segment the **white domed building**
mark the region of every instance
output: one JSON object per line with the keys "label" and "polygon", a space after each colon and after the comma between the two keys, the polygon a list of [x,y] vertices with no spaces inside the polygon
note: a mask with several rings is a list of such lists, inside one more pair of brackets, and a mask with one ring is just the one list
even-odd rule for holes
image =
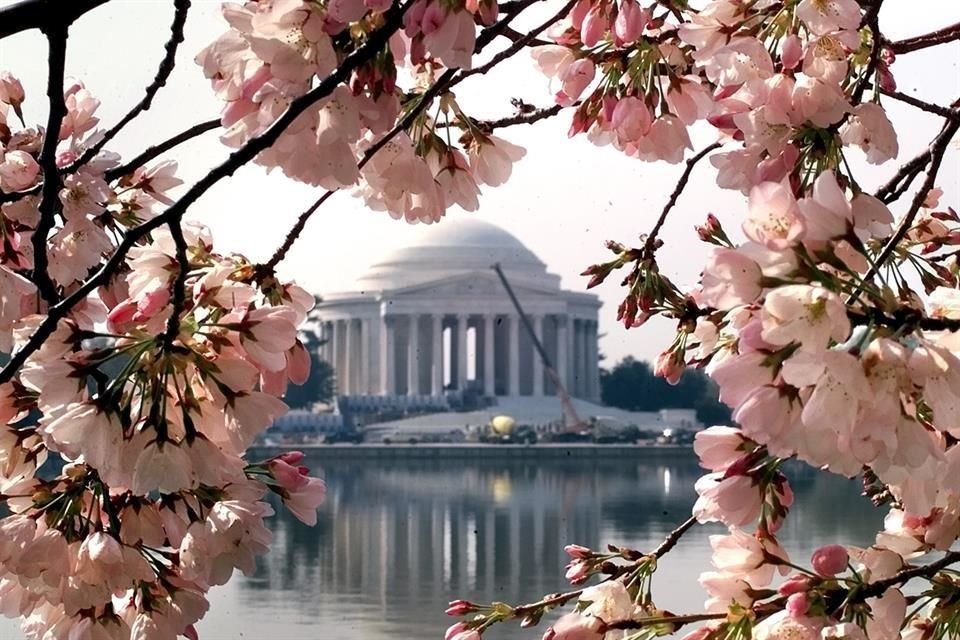
{"label": "white domed building", "polygon": [[373,395],[443,396],[447,390],[474,389],[486,396],[540,396],[556,394],[533,344],[492,265],[499,263],[568,391],[573,396],[591,400],[599,399],[597,314],[601,302],[592,294],[561,290],[559,276],[549,273],[545,264],[518,239],[497,226],[474,219],[460,219],[424,229],[421,241],[394,251],[373,266],[356,282],[356,291],[326,294],[318,307],[324,344],[321,354],[336,370],[338,393],[346,396]]}

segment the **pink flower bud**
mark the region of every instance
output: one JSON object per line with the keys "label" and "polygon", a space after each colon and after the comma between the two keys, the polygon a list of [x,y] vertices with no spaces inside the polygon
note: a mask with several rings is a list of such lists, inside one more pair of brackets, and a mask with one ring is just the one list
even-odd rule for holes
{"label": "pink flower bud", "polygon": [[783,47],[781,55],[781,61],[785,70],[791,70],[796,69],[803,57],[803,48],[799,37],[795,34],[791,34],[785,41]]}
{"label": "pink flower bud", "polygon": [[655,365],[654,372],[656,376],[664,378],[669,384],[674,385],[678,384],[684,370],[685,366],[684,362],[680,359],[674,351],[668,351],[660,354],[657,359]]}
{"label": "pink flower bud", "polygon": [[815,571],[821,576],[830,577],[834,576],[842,572],[846,569],[849,559],[849,555],[847,551],[843,546],[835,544],[831,544],[819,548],[812,554],[811,563]]}
{"label": "pink flower bud", "polygon": [[616,37],[617,43],[621,45],[634,42],[639,38],[649,22],[650,17],[647,11],[641,8],[639,4],[634,0],[623,0],[620,5],[618,14],[614,24],[614,32]]}
{"label": "pink flower bud", "polygon": [[21,82],[8,71],[0,72],[0,101],[4,102],[16,108],[25,100],[25,93]]}
{"label": "pink flower bud", "polygon": [[810,581],[808,577],[797,573],[796,575],[792,576],[780,585],[777,591],[780,596],[787,596],[808,591],[810,587]]}
{"label": "pink flower bud", "polygon": [[585,580],[589,574],[589,566],[583,559],[577,559],[567,565],[567,569],[564,577],[572,584],[576,584]]}
{"label": "pink flower bud", "polygon": [[460,599],[449,602],[445,614],[451,616],[461,616],[478,610],[478,606],[469,601]]}
{"label": "pink flower bud", "polygon": [[591,549],[577,544],[569,544],[564,547],[564,551],[573,558],[580,559],[586,559],[592,557],[593,553]]}
{"label": "pink flower bud", "polygon": [[581,26],[581,40],[585,47],[591,48],[596,46],[607,30],[609,25],[608,19],[602,6],[596,4],[587,14]]}
{"label": "pink flower bud", "polygon": [[805,616],[809,609],[810,605],[809,599],[806,592],[799,592],[793,594],[788,597],[786,605],[786,609],[789,616],[795,619]]}
{"label": "pink flower bud", "polygon": [[291,465],[297,465],[305,459],[305,455],[302,451],[293,451],[284,452],[275,458]]}
{"label": "pink flower bud", "polygon": [[480,634],[475,630],[469,628],[465,622],[458,622],[447,629],[443,640],[480,640]]}

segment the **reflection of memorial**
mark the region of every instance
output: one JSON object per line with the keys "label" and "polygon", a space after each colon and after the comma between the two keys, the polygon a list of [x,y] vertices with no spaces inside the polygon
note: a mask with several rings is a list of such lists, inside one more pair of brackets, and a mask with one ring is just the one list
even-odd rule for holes
{"label": "reflection of memorial", "polygon": [[[349,615],[343,611],[363,610],[365,618],[388,621],[399,637],[435,637],[445,622],[442,605],[454,595],[481,601],[530,599],[563,588],[564,545],[573,542],[596,547],[611,541],[644,549],[653,548],[670,528],[686,518],[694,497],[692,485],[702,472],[686,457],[656,461],[652,459],[542,462],[536,466],[520,461],[377,461],[332,463],[324,466],[329,492],[317,529],[304,527],[283,512],[269,522],[276,535],[275,551],[261,559],[256,576],[239,584],[251,602],[291,601],[308,621]],[[812,475],[792,473],[802,516],[789,523],[785,535],[811,545],[816,532],[830,529],[867,531],[879,516],[855,496],[855,487],[844,488],[844,482],[816,484]],[[676,584],[674,597],[699,605],[702,595],[692,572]],[[695,529],[688,548],[679,552],[693,571],[689,548],[706,555],[706,536],[716,528]],[[364,639],[367,635],[335,636]]]}

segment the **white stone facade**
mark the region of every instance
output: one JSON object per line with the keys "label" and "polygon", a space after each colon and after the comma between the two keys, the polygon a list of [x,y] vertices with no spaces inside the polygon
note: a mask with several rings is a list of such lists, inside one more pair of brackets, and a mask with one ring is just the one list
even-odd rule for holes
{"label": "white stone facade", "polygon": [[336,372],[338,393],[345,395],[441,395],[448,390],[474,389],[488,396],[540,396],[556,394],[521,320],[491,266],[499,262],[566,388],[575,397],[599,399],[597,317],[600,301],[591,294],[561,290],[559,277],[547,272],[546,266],[515,237],[494,225],[470,219],[443,223],[424,232],[422,242],[400,249],[376,264],[358,282],[357,291],[325,295],[318,308],[324,345],[320,356],[332,364]]}

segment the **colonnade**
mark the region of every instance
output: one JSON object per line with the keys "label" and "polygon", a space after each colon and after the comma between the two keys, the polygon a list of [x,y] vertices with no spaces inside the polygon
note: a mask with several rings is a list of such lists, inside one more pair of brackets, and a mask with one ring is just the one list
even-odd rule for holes
{"label": "colonnade", "polygon": [[[454,312],[375,315],[327,320],[321,326],[322,345],[320,356],[335,368],[338,394],[347,395],[441,395],[447,390],[475,389],[487,396],[539,396],[556,394],[555,386],[545,373],[542,360],[537,353],[519,315],[490,313],[483,314]],[[547,352],[562,382],[573,396],[591,399],[599,398],[599,379],[596,320],[557,314],[529,315],[535,333]]]}

